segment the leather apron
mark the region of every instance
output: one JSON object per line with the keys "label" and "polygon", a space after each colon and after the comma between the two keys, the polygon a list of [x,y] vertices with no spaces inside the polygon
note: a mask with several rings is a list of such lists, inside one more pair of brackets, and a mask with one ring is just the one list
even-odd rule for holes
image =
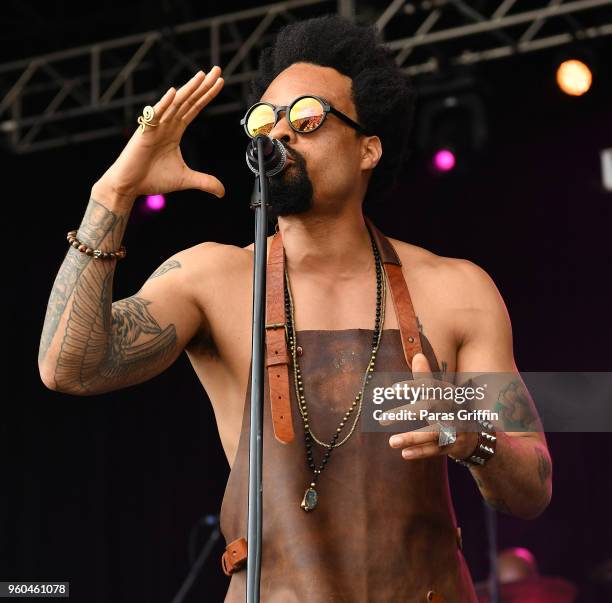
{"label": "leather apron", "polygon": [[[306,513],[299,505],[313,476],[306,462],[303,423],[297,410],[289,417],[296,438],[284,445],[275,439],[270,400],[268,374],[266,370],[263,434],[263,528],[261,584],[261,603],[422,603],[426,602],[473,603],[477,601],[467,565],[460,550],[461,540],[452,504],[447,477],[447,456],[407,461],[388,444],[389,433],[361,431],[359,423],[349,441],[334,450],[316,485],[319,502],[315,510]],[[328,443],[359,389],[370,355],[373,330],[350,329],[337,331],[297,331],[297,342],[302,350],[300,361],[311,427],[319,439]],[[227,484],[221,510],[221,529],[228,545],[222,561],[224,571],[232,576],[225,603],[243,603],[246,598],[246,550],[250,403],[250,386],[247,392],[238,449]],[[400,329],[384,329],[374,371],[381,377],[391,372],[407,380],[412,378]],[[413,312],[411,327],[434,372],[439,369],[433,349],[423,334],[419,334]],[[368,222],[384,262],[392,254],[400,264],[389,241]],[[297,409],[292,374],[289,370],[291,409]],[[324,449],[314,443],[312,455],[318,467]],[[397,378],[384,383],[377,379],[376,385],[391,385]]]}

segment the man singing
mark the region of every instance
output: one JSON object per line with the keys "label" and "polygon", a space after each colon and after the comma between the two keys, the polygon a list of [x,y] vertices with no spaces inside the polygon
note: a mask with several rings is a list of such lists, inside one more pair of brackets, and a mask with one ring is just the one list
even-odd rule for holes
{"label": "man singing", "polygon": [[[357,26],[336,16],[289,24],[279,34],[273,47],[262,52],[258,79],[252,85],[253,103],[241,122],[248,137],[265,134],[285,145],[289,158],[284,171],[270,179],[271,211],[278,220],[277,233],[268,239],[268,275],[264,433],[264,505],[261,598],[266,603],[369,603],[476,602],[471,579],[463,555],[447,481],[447,456],[464,464],[489,504],[516,517],[535,518],[547,507],[551,496],[551,463],[538,416],[514,364],[510,322],[502,299],[487,273],[468,261],[441,257],[412,244],[384,237],[362,214],[364,198],[383,198],[401,167],[409,138],[415,96],[372,28]],[[232,577],[225,603],[244,602],[253,249],[206,242],[175,254],[157,269],[134,296],[112,302],[114,267],[125,255],[121,242],[134,201],[138,195],[197,189],[222,197],[225,191],[219,179],[186,167],[179,146],[184,130],[223,88],[221,69],[215,66],[207,73],[199,72],[177,91],[173,87],[139,117],[139,127],[115,162],[92,187],[91,198],[79,229],[68,234],[69,248],[50,295],[38,359],[42,380],[50,389],[77,395],[97,394],[140,383],[161,373],[185,350],[213,405],[220,436],[231,470],[221,512],[221,526],[228,545],[222,567]],[[435,430],[411,430],[389,435],[362,429],[363,410],[373,385],[391,385],[384,376],[399,373],[409,382],[416,373],[505,373],[512,377],[495,392],[500,422],[481,421],[477,429],[460,431],[450,422]]]}

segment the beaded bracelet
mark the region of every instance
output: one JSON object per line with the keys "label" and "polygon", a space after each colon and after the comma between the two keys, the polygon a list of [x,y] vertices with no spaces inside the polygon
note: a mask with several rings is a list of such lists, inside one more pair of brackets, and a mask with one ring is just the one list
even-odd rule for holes
{"label": "beaded bracelet", "polygon": [[67,240],[69,244],[78,251],[99,260],[105,260],[122,259],[126,257],[127,253],[126,249],[123,245],[116,251],[107,252],[99,249],[93,249],[78,240],[77,236],[77,230],[73,230],[67,233]]}
{"label": "beaded bracelet", "polygon": [[484,429],[479,432],[477,446],[470,456],[464,459],[459,459],[452,457],[456,462],[466,467],[475,466],[482,466],[494,456],[496,448],[496,441],[497,439],[493,424],[487,421],[478,420],[478,424]]}

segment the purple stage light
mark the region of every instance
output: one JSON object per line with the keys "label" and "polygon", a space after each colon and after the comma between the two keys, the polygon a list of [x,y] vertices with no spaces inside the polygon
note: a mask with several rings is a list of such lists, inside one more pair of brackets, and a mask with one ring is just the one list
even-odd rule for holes
{"label": "purple stage light", "polygon": [[433,164],[436,170],[442,172],[446,172],[452,170],[456,163],[455,155],[450,150],[446,149],[439,149],[434,155],[433,160]]}
{"label": "purple stage light", "polygon": [[147,209],[154,211],[161,211],[165,206],[166,202],[164,196],[161,194],[157,194],[155,195],[151,195],[147,196],[146,201],[146,205]]}

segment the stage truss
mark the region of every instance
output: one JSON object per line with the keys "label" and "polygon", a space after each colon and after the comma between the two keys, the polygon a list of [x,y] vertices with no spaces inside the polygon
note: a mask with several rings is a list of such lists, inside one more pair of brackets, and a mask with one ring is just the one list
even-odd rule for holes
{"label": "stage truss", "polygon": [[207,109],[207,114],[238,113],[244,110],[247,87],[255,72],[257,55],[282,24],[317,15],[337,12],[362,23],[376,23],[386,44],[393,50],[397,62],[413,79],[418,87],[421,78],[446,70],[572,44],[588,44],[594,39],[612,34],[612,0],[544,0],[538,1],[506,0],[501,1],[427,0],[420,2],[392,1],[387,3],[346,0],[287,0],[179,25],[6,63],[0,65],[0,135],[15,153],[25,153],[124,134],[132,130],[135,118],[144,105],[153,103],[169,86],[178,84],[198,70],[216,64],[222,66],[226,86],[213,105]]}

